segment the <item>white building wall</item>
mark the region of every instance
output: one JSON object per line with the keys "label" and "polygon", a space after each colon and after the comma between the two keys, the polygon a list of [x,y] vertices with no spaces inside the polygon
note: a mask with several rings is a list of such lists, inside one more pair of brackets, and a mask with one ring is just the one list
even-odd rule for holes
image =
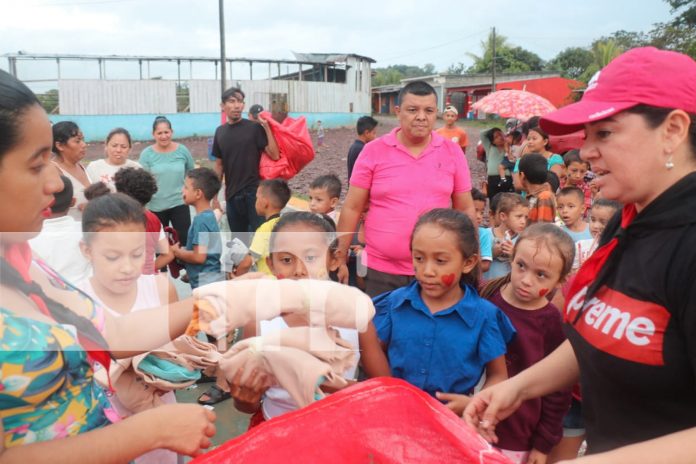
{"label": "white building wall", "polygon": [[144,114],[177,113],[176,96],[176,81],[156,80],[60,80],[58,84],[60,107],[60,114],[83,115],[124,114]]}
{"label": "white building wall", "polygon": [[[345,113],[350,112],[350,104],[353,103],[353,113],[370,113],[370,87],[363,77],[363,90],[359,92],[354,91],[355,79],[345,84],[317,82],[274,80],[233,81],[231,85],[239,85],[246,95],[246,109],[256,102],[269,109],[271,94],[287,94],[288,112],[334,112]],[[220,95],[220,82],[209,80],[191,80],[189,85],[190,107],[191,112],[210,112],[219,111]]]}
{"label": "white building wall", "polygon": [[[350,56],[347,63],[346,83],[278,80],[232,80],[230,85],[239,85],[246,94],[247,108],[256,102],[268,110],[271,106],[271,94],[287,94],[288,112],[301,113],[371,113],[370,66],[368,62]],[[171,114],[177,112],[176,81],[172,80],[59,80],[60,113],[74,115],[153,114]],[[181,82],[189,87],[189,107],[191,113],[207,113],[220,111],[220,82],[215,80],[191,80]]]}

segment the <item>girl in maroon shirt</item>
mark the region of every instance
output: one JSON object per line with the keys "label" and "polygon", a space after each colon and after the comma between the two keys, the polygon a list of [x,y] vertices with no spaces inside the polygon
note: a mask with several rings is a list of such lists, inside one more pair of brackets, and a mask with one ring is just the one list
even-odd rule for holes
{"label": "girl in maroon shirt", "polygon": [[[574,242],[568,235],[553,224],[539,223],[531,226],[521,233],[512,253],[510,275],[489,282],[480,293],[501,309],[510,319],[517,331],[517,336],[508,345],[506,363],[509,376],[513,376],[541,360],[554,350],[565,340],[560,312],[547,298],[566,278],[572,267],[574,252]],[[541,397],[525,401],[516,412],[497,426],[498,441],[497,446],[516,463],[528,463],[543,464],[552,448],[561,440],[563,428],[562,423],[570,403],[570,390],[564,390]]]}

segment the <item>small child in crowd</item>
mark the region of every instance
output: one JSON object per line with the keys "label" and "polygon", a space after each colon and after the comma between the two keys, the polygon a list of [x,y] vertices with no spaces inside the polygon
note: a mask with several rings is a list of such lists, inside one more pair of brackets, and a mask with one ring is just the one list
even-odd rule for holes
{"label": "small child in crowd", "polygon": [[147,237],[145,253],[146,257],[143,269],[143,274],[154,274],[169,264],[174,258],[174,254],[170,247],[159,218],[145,207],[157,190],[156,180],[151,173],[140,168],[126,167],[117,171],[113,176],[113,180],[116,191],[127,195],[139,202],[142,206],[146,219],[146,227]]}
{"label": "small child in crowd", "polygon": [[575,260],[572,269],[577,270],[586,261],[597,248],[601,235],[610,219],[622,208],[621,204],[615,201],[600,198],[595,200],[590,210],[589,219],[590,217],[589,230],[592,238],[583,240],[576,241],[575,246]]}
{"label": "small child in crowd", "polygon": [[356,123],[356,129],[358,136],[349,149],[347,157],[348,180],[349,182],[356,161],[365,144],[373,140],[377,137],[377,129],[378,121],[370,116],[361,116]]}
{"label": "small child in crowd", "polygon": [[522,149],[521,145],[522,139],[522,134],[518,129],[505,135],[505,153],[498,167],[498,174],[501,178],[501,184],[508,183],[505,174],[507,172],[513,172]]}
{"label": "small child in crowd", "polygon": [[111,130],[107,136],[105,144],[105,158],[90,162],[86,169],[87,174],[93,182],[100,181],[104,183],[112,192],[116,191],[114,183],[114,175],[121,169],[127,167],[142,168],[140,164],[128,158],[132,145],[130,133],[125,129],[120,127]]}
{"label": "small child in crowd", "polygon": [[[267,264],[276,278],[296,280],[309,279],[327,280],[331,272],[338,268],[339,262],[336,252],[337,244],[335,228],[324,216],[308,212],[290,212],[283,215],[273,228],[270,238],[270,253],[266,258]],[[249,429],[267,420],[297,409],[297,405],[286,390],[277,385],[269,385],[251,374],[247,380],[240,379],[240,389],[232,388],[235,408],[247,414],[253,414],[249,424]],[[243,328],[244,339],[290,327],[306,326],[307,322],[305,318],[291,314],[264,321],[256,321]],[[363,334],[354,329],[337,328],[341,338],[354,346],[357,361],[367,353],[361,347]],[[342,374],[345,379],[353,379],[356,375],[356,365]],[[381,352],[382,362],[386,369],[386,360]],[[370,325],[372,335],[374,338],[374,327]],[[388,372],[378,372],[382,375],[388,375]]]}
{"label": "small child in crowd", "polygon": [[556,206],[555,197],[548,184],[548,162],[543,155],[535,153],[531,153],[521,157],[519,164],[519,178],[522,190],[526,193],[526,197],[529,203],[529,223],[544,222],[554,222],[556,214]]}
{"label": "small child in crowd", "polygon": [[452,209],[439,208],[427,212],[418,219],[411,237],[411,248],[416,279],[409,285],[378,296],[374,300],[376,311],[374,322],[378,336],[385,348],[393,376],[403,379],[442,401],[457,414],[461,415],[484,371],[486,375],[485,387],[506,379],[505,360],[506,345],[516,333],[509,320],[496,306],[478,296],[478,241],[475,227],[467,215]]}
{"label": "small child in crowd", "polygon": [[468,145],[468,135],[465,130],[455,125],[458,119],[458,110],[453,106],[449,105],[445,109],[442,115],[445,125],[445,126],[436,130],[438,134],[460,146],[464,154],[466,153],[466,149]]}
{"label": "small child in crowd", "polygon": [[89,201],[107,194],[112,193],[108,186],[102,181],[98,181],[93,183],[84,189],[83,193],[85,200]]}
{"label": "small child in crowd", "polygon": [[321,120],[318,120],[316,124],[317,142],[318,148],[320,148],[324,146],[325,131],[323,126]]}
{"label": "small child in crowd", "polygon": [[211,207],[211,201],[218,193],[221,187],[221,182],[215,172],[208,168],[195,168],[186,173],[182,195],[184,203],[195,208],[196,214],[188,231],[185,250],[178,244],[173,245],[172,249],[175,257],[184,263],[191,287],[195,289],[199,286],[209,283],[224,280],[224,276],[221,270],[220,258],[222,250],[220,231],[216,217]]}
{"label": "small child in crowd", "polygon": [[524,230],[527,225],[529,211],[528,202],[518,194],[505,192],[499,194],[496,203],[497,210],[494,212],[497,218],[496,225],[490,229],[493,241],[492,252],[493,259],[488,271],[483,274],[484,280],[492,280],[507,275],[510,271],[510,257],[513,246],[519,234]]}
{"label": "small child in crowd", "polygon": [[265,218],[265,222],[257,228],[249,248],[249,252],[237,267],[233,276],[237,277],[247,273],[254,265],[258,271],[272,276],[272,272],[266,260],[269,254],[269,243],[271,232],[278,221],[282,210],[288,202],[291,196],[291,191],[286,181],[282,179],[263,180],[257,189],[255,206],[257,214]]}
{"label": "small child in crowd", "polygon": [[588,223],[583,219],[585,211],[583,191],[576,187],[564,187],[556,194],[557,210],[563,222],[561,229],[565,231],[575,242],[582,240],[591,240],[592,238]]}
{"label": "small child in crowd", "polygon": [[[563,283],[572,268],[574,245],[570,237],[552,224],[540,223],[532,225],[520,234],[511,255],[512,267],[510,274],[486,284],[481,292],[482,297],[487,298],[507,315],[517,331],[517,336],[508,346],[506,361],[508,376],[512,377],[546,357],[565,340],[562,328],[562,319],[558,308],[548,301],[547,295]],[[561,439],[563,430],[563,418],[570,404],[570,391],[566,390],[523,402],[513,415],[497,424],[496,433],[499,439],[496,446],[515,463],[521,464],[546,462],[546,457]]]}
{"label": "small child in crowd", "polygon": [[[84,236],[81,245],[82,252],[92,266],[93,274],[75,285],[92,298],[114,318],[136,311],[163,306],[178,301],[177,291],[165,276],[143,275],[142,271],[146,255],[146,219],[142,205],[130,197],[120,193],[102,195],[90,201],[83,211],[82,226]],[[110,397],[111,403],[121,417],[126,417],[138,412],[128,409],[133,399],[128,397],[128,381],[124,375],[115,380],[115,395]],[[168,450],[154,450],[136,459],[135,464],[158,463],[177,463],[177,454]],[[158,404],[172,404],[177,402],[173,391],[159,391]],[[125,382],[122,389],[120,382]]]}
{"label": "small child in crowd", "polygon": [[309,188],[309,207],[311,212],[321,214],[327,214],[336,224],[338,221],[338,213],[335,209],[339,202],[342,188],[339,178],[336,175],[331,174],[327,175],[323,175],[313,180]]}
{"label": "small child in crowd", "polygon": [[589,210],[593,200],[592,190],[589,183],[586,179],[587,174],[589,170],[589,164],[580,158],[579,150],[569,150],[564,156],[564,161],[567,171],[567,186],[577,187],[582,190],[584,197],[584,204],[587,212]]}
{"label": "small child in crowd", "polygon": [[490,199],[489,208],[489,216],[488,220],[490,228],[496,227],[500,224],[499,217],[497,213],[499,206],[500,199],[502,198],[504,193],[510,193],[508,192],[499,192]]}
{"label": "small child in crowd", "polygon": [[487,272],[490,268],[493,257],[493,241],[492,228],[488,228],[482,227],[483,219],[486,206],[487,198],[482,192],[474,188],[471,191],[476,213],[476,226],[478,227],[480,244],[479,249],[480,263],[480,271],[483,273]]}
{"label": "small child in crowd", "polygon": [[53,194],[55,201],[51,207],[51,216],[44,220],[40,234],[29,241],[30,246],[34,252],[69,282],[78,282],[90,276],[91,268],[89,263],[78,250],[82,235],[80,222],[68,214],[75,201],[73,194],[73,185],[68,177],[60,175],[64,188],[60,191]]}

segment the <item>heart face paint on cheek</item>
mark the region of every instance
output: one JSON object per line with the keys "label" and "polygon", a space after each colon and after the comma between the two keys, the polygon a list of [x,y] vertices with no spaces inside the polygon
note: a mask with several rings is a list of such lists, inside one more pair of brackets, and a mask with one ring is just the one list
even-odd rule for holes
{"label": "heart face paint on cheek", "polygon": [[549,289],[541,289],[539,292],[539,297],[544,297],[549,291]]}
{"label": "heart face paint on cheek", "polygon": [[455,279],[455,275],[454,273],[450,273],[452,274],[445,275],[441,277],[441,279],[442,283],[449,287],[450,286],[452,285]]}

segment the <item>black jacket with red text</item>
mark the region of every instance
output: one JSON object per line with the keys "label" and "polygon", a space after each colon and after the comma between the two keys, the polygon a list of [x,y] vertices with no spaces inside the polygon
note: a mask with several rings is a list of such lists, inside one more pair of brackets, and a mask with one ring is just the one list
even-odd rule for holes
{"label": "black jacket with red text", "polygon": [[610,222],[602,237],[603,244],[619,234],[623,237],[589,289],[594,292],[586,298],[587,287],[568,297],[565,313],[566,331],[579,363],[583,406],[589,451],[595,453],[646,440],[696,426],[696,172],[685,177],[657,198],[635,217],[625,230],[620,228],[618,213]]}

